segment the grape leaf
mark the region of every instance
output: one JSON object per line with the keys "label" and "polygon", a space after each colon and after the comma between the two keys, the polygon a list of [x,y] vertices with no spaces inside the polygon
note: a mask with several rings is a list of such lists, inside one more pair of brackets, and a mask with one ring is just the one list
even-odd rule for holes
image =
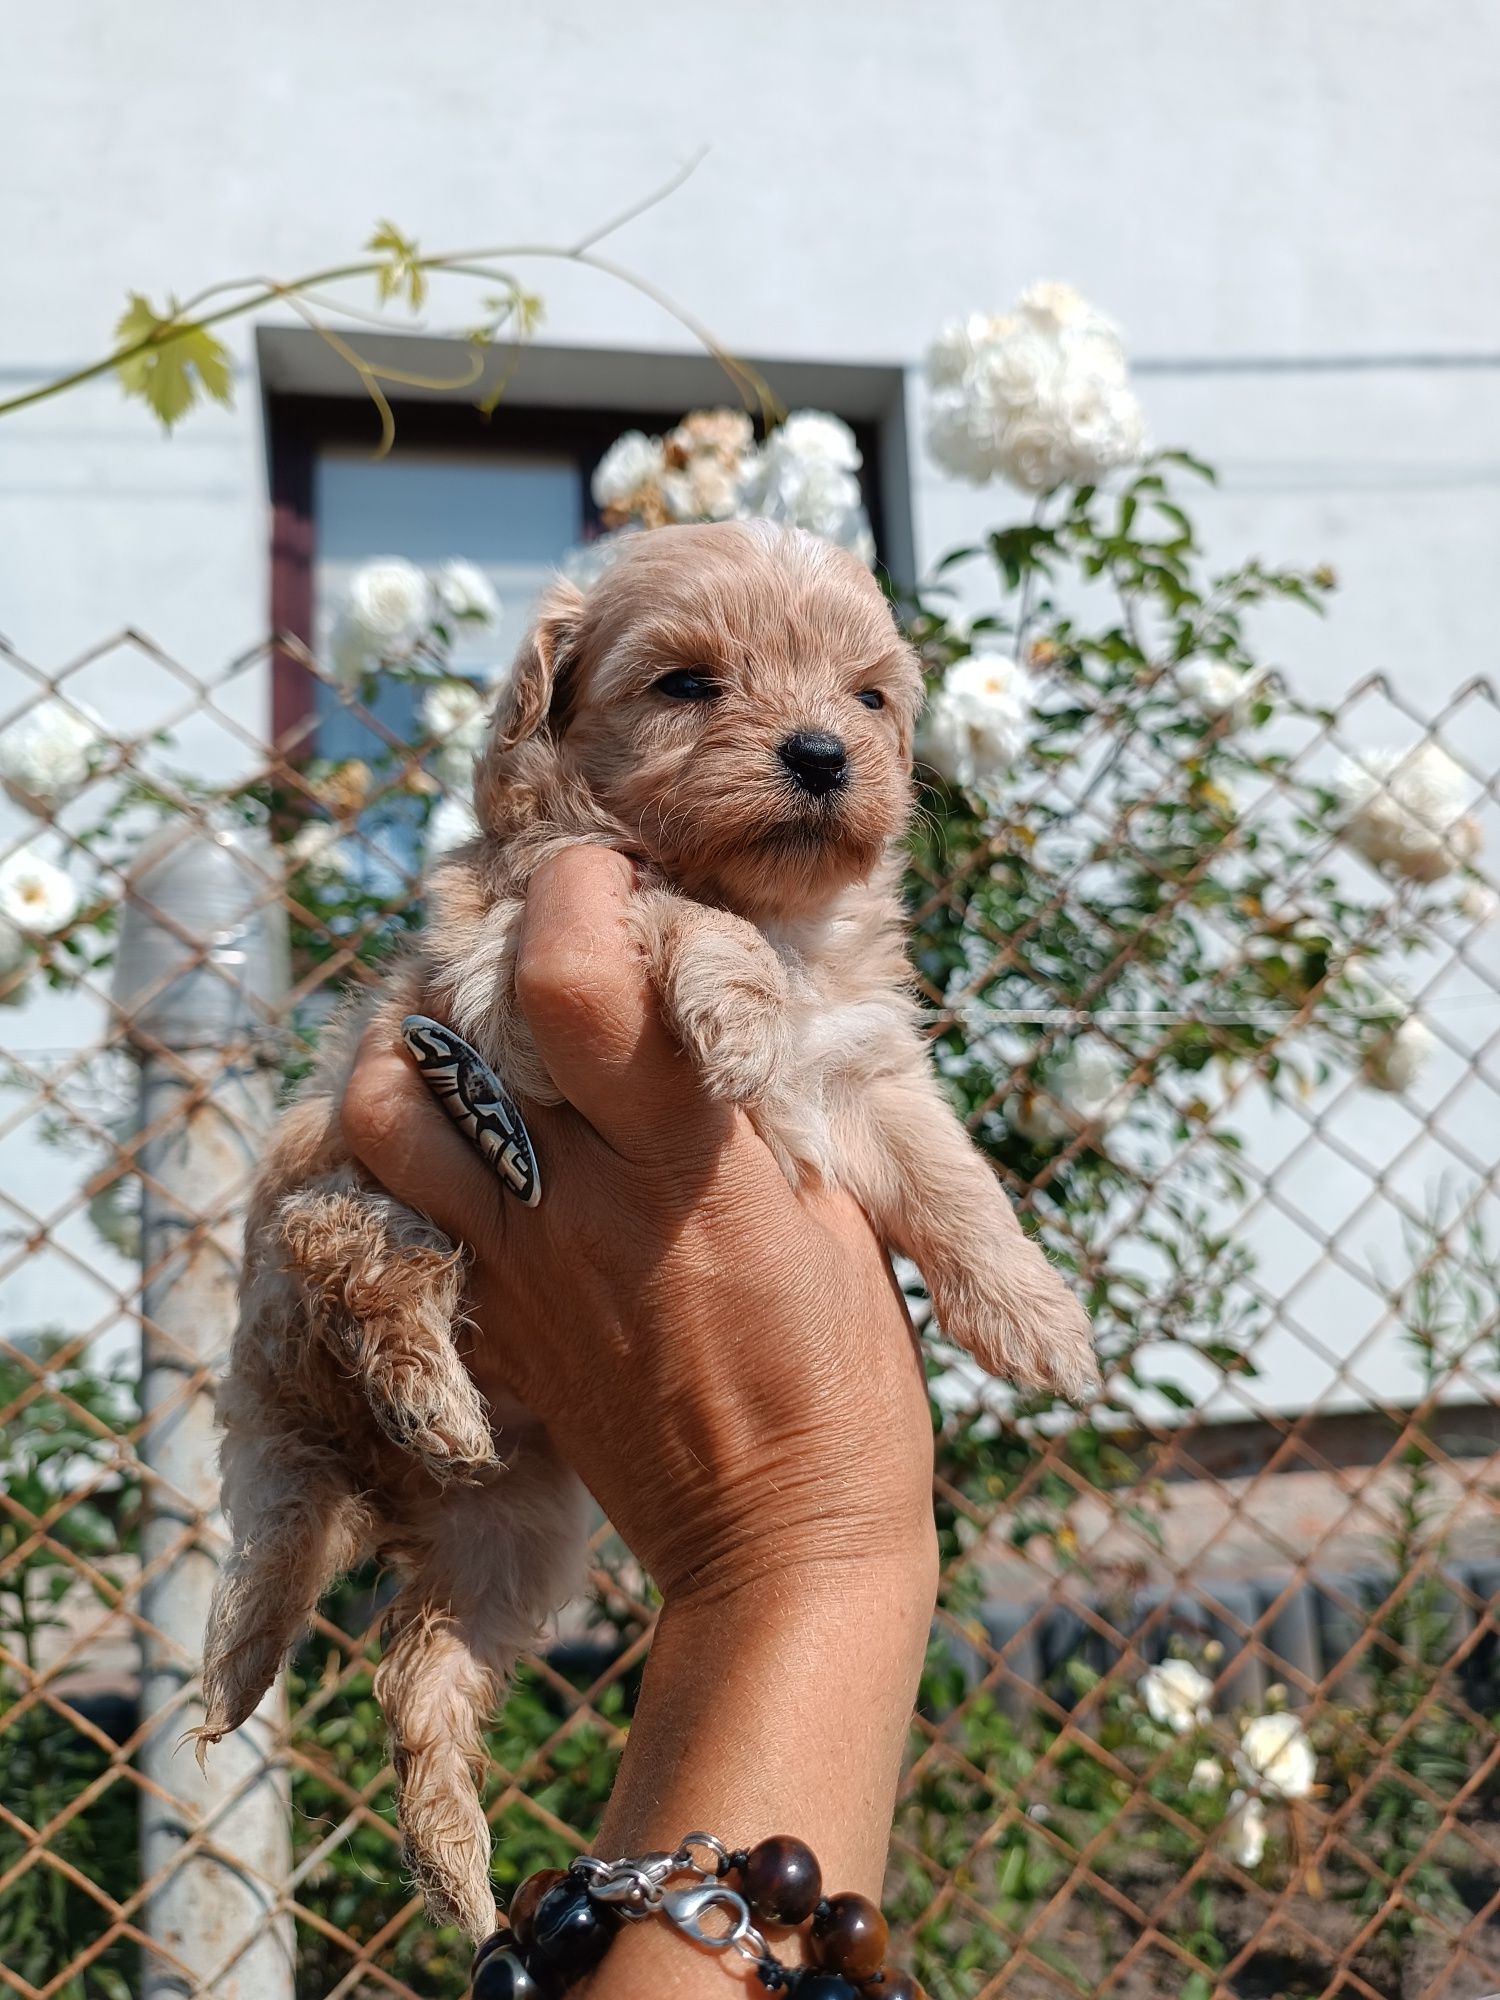
{"label": "grape leaf", "polygon": [[365,247],[383,256],[384,260],[376,274],[379,298],[384,303],[405,293],[408,304],[414,312],[420,309],[426,298],[428,286],[426,274],[420,265],[420,251],[415,241],[407,237],[388,219],[382,219]]}
{"label": "grape leaf", "polygon": [[227,407],[232,401],[232,368],[229,354],[222,342],[202,325],[178,323],[176,302],[169,299],[167,312],[159,314],[142,294],[130,293],[128,307],[115,328],[122,353],[115,366],[125,394],[145,401],[169,431],[206,394]]}

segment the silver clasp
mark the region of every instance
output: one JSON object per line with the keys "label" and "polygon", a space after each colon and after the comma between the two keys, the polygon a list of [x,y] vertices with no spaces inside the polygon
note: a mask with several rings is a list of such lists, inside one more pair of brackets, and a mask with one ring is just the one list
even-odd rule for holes
{"label": "silver clasp", "polygon": [[[661,1909],[670,1922],[689,1939],[712,1950],[727,1950],[739,1944],[752,1929],[749,1906],[741,1896],[721,1883],[709,1882],[696,1887],[666,1891],[661,1900]],[[715,1910],[730,1917],[730,1928],[723,1932],[704,1929],[702,1919]]]}
{"label": "silver clasp", "polygon": [[653,1853],[635,1860],[623,1859],[610,1863],[594,1865],[589,1884],[590,1894],[598,1901],[621,1906],[622,1914],[627,1916],[648,1914],[660,1905],[664,1883],[676,1870],[675,1858],[665,1853]]}
{"label": "silver clasp", "polygon": [[[677,1853],[685,1869],[690,1869],[704,1877],[723,1873],[729,1860],[729,1850],[725,1844],[711,1833],[696,1831],[684,1836]],[[694,1849],[703,1849],[714,1857],[715,1869],[706,1869],[694,1859]]]}

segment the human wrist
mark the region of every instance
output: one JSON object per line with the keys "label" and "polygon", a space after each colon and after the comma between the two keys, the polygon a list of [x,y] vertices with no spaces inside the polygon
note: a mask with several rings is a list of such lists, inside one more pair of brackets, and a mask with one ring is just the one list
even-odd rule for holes
{"label": "human wrist", "polygon": [[506,1921],[481,1944],[473,1965],[473,2000],[547,2000],[562,1988],[574,2000],[615,2000],[647,1990],[673,2000],[724,1995],[720,1971],[704,1963],[707,1952],[741,1975],[753,1966],[755,1987],[796,2000],[924,2000],[920,1987],[893,1957],[889,1925],[877,1901],[826,1881],[818,1855],[796,1836],[777,1835],[737,1850],[707,1830],[694,1830],[672,1849],[612,1858],[581,1854],[565,1871],[540,1869],[517,1889]]}
{"label": "human wrist", "polygon": [[737,1546],[687,1570],[663,1593],[663,1611],[677,1626],[736,1627],[741,1623],[761,1630],[773,1618],[789,1624],[868,1616],[872,1603],[933,1606],[939,1582],[938,1545],[930,1501],[925,1494],[920,1512],[892,1513],[867,1520],[817,1524],[804,1533],[781,1532],[746,1546]]}
{"label": "human wrist", "polygon": [[[901,1760],[930,1627],[937,1577],[935,1535],[929,1534],[856,1560],[798,1563],[735,1586],[673,1592],[663,1607],[620,1773],[594,1849],[604,1856],[671,1850],[692,1828],[709,1827],[733,1844],[748,1846],[774,1833],[793,1834],[813,1848],[828,1884],[879,1900]],[[628,1927],[580,1995],[592,2000],[630,2000],[645,1989],[671,2000],[707,2000],[725,1988],[725,1966],[657,1924]],[[803,1962],[796,1939],[776,1948],[789,1965]]]}
{"label": "human wrist", "polygon": [[674,1845],[688,1826],[710,1824],[741,1844],[781,1831],[810,1840],[845,1885],[878,1894],[902,1752],[929,1632],[936,1586],[936,1558],[929,1547],[821,1571],[796,1565],[738,1589],[675,1593],[663,1606],[624,1762],[599,1838],[604,1851],[627,1852]]}

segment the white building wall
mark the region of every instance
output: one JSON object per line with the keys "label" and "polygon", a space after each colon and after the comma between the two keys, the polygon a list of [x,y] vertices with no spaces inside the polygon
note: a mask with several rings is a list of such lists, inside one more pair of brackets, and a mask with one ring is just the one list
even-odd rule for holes
{"label": "white building wall", "polygon": [[[630,11],[595,0],[481,7],[448,0],[257,0],[257,5],[75,0],[8,12],[0,89],[6,307],[0,319],[0,395],[103,352],[128,289],[182,296],[233,274],[294,275],[343,260],[387,214],[429,247],[570,240],[710,147],[688,185],[622,233],[609,252],[682,300],[734,350],[759,356],[916,366],[934,327],[951,314],[1004,303],[1037,275],[1069,278],[1124,324],[1157,435],[1219,462],[1225,487],[1204,511],[1218,548],[1334,564],[1345,584],[1333,619],[1275,628],[1296,683],[1326,696],[1378,665],[1421,700],[1475,672],[1495,672],[1500,609],[1500,147],[1500,9],[1479,0],[1162,0],[954,0],[922,9],[888,0],[646,0]],[[241,372],[235,410],[198,413],[169,441],[108,382],[0,421],[0,631],[49,670],[115,627],[132,623],[205,672],[266,629],[268,524],[259,398],[249,321],[232,333]],[[556,265],[523,267],[548,300],[545,342],[682,351],[687,337],[660,308],[599,276]],[[993,521],[1005,502],[940,480],[913,441],[911,503],[920,560]],[[264,690],[252,674],[228,698],[249,726],[263,722]],[[148,699],[129,669],[116,690],[122,718]],[[468,300],[444,296],[434,320],[466,324]]]}

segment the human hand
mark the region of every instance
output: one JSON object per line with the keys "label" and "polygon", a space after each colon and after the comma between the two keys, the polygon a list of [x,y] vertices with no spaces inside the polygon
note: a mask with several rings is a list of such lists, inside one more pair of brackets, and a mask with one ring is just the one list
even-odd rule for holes
{"label": "human hand", "polygon": [[[880,1894],[895,1788],[936,1587],[931,1430],[920,1352],[884,1255],[859,1209],[839,1194],[792,1191],[742,1113],[710,1101],[666,1033],[628,932],[631,867],[616,854],[579,848],[540,870],[529,896],[517,967],[520,1004],[565,1105],[525,1109],[546,1190],[537,1209],[518,1204],[433,1101],[402,1049],[368,1040],[344,1098],[344,1131],[354,1153],[381,1183],[469,1249],[468,1291],[479,1334],[473,1372],[503,1420],[512,1399],[541,1421],[660,1587],[665,1601],[616,1785],[599,1836],[601,1852],[671,1848],[690,1827],[710,1826],[742,1845],[789,1830],[814,1844],[832,1885]],[[618,2000],[647,1988],[667,2000],[708,2000],[725,1975],[658,1925],[630,1926],[588,1986],[590,2000]]]}
{"label": "human hand", "polygon": [[767,1577],[874,1562],[930,1561],[932,1439],[920,1356],[899,1292],[864,1216],[845,1195],[819,1190],[794,1193],[742,1113],[710,1101],[666,1032],[627,927],[633,871],[620,855],[577,847],[541,868],[531,887],[517,962],[517,997],[564,1106],[525,1109],[547,1191],[535,1211],[519,1205],[433,1102],[403,1051],[367,1039],[343,1102],[344,1136],[381,1184],[469,1249],[468,1292],[480,1336],[470,1367],[499,1414],[518,1403],[539,1418],[668,1599],[729,1593]]}

